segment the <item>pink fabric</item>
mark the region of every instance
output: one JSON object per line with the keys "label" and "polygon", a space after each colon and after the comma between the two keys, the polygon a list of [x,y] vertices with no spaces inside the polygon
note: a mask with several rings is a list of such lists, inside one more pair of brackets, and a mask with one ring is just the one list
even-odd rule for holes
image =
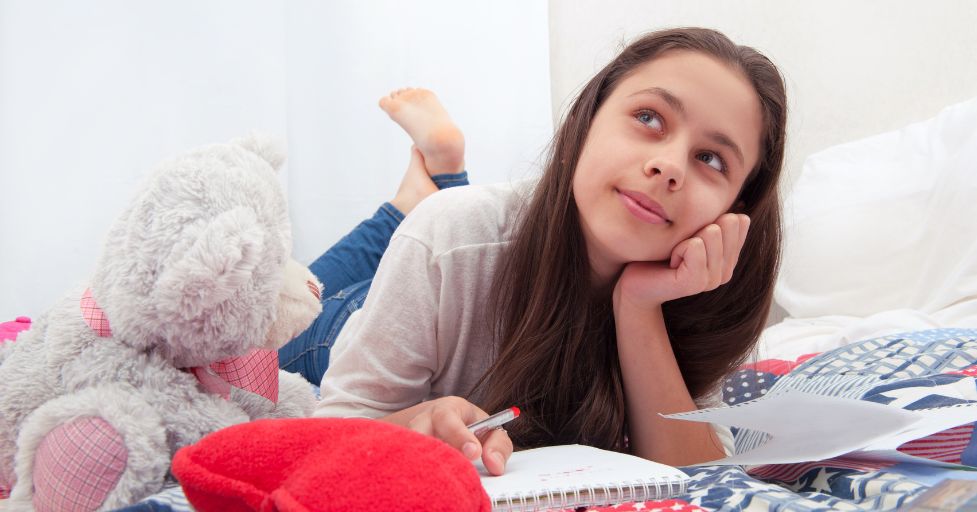
{"label": "pink fabric", "polygon": [[31,319],[22,315],[14,321],[0,323],[0,342],[16,339],[19,333],[30,328],[31,326]]}
{"label": "pink fabric", "polygon": [[[275,403],[278,401],[278,351],[257,349],[243,356],[228,358],[211,364],[207,367],[194,367],[189,369],[207,392],[218,394],[227,400],[230,395],[230,387],[234,386],[262,396]],[[96,333],[99,337],[108,337],[112,335],[108,320],[104,312],[97,304],[90,289],[86,289],[81,300],[81,309],[84,320]],[[310,289],[315,288],[314,284],[309,283]]]}
{"label": "pink fabric", "polygon": [[117,484],[127,465],[127,450],[121,435],[104,419],[97,417],[82,417],[54,429],[45,436],[38,449],[33,470],[34,490],[33,504],[37,512],[55,512],[71,510],[93,510],[99,508]]}
{"label": "pink fabric", "polygon": [[228,398],[231,386],[246,390],[264,397],[276,404],[278,399],[278,353],[274,350],[256,349],[244,356],[230,358],[213,363],[206,368],[198,367],[191,369],[205,390]]}
{"label": "pink fabric", "polygon": [[[27,317],[22,316],[13,321],[0,323],[0,344],[9,341],[15,340],[20,332],[27,330],[31,327],[31,319]],[[0,499],[5,499],[9,498],[10,491],[8,482],[0,481]]]}
{"label": "pink fabric", "polygon": [[321,300],[321,292],[318,285],[311,281],[307,281],[307,286],[317,300]]}
{"label": "pink fabric", "polygon": [[112,335],[108,320],[104,312],[96,303],[92,295],[91,289],[86,289],[81,300],[81,308],[83,317],[85,321],[96,333],[100,337],[109,337]]}

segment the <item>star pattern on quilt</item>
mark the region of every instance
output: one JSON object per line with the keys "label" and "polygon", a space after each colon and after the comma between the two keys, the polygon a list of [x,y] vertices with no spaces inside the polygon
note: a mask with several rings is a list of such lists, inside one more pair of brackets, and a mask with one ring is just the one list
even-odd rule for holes
{"label": "star pattern on quilt", "polygon": [[[977,329],[938,329],[889,336],[860,342],[797,362],[761,362],[743,367],[724,382],[723,391],[739,397],[737,403],[786,388],[802,388],[810,392],[888,403],[897,400],[907,403],[906,409],[944,405],[977,400]],[[668,500],[624,503],[584,509],[588,512],[674,511],[727,510],[814,512],[829,510],[872,510],[895,511],[928,489],[930,480],[897,471],[898,465],[834,460],[753,468],[749,474],[740,466],[711,466],[682,468],[690,477],[686,491]],[[973,432],[972,424],[944,435],[961,447],[968,446]],[[934,474],[944,474],[945,468],[930,468]],[[739,440],[751,432],[736,433],[738,448]],[[950,393],[955,396],[938,395],[933,392]]]}
{"label": "star pattern on quilt", "polygon": [[669,500],[636,502],[630,502],[606,506],[571,509],[564,509],[550,512],[655,512],[707,512],[706,510],[682,500],[674,499]]}

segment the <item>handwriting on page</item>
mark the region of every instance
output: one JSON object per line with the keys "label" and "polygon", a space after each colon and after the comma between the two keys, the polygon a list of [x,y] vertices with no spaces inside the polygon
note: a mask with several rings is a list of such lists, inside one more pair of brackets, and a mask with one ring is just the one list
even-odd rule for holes
{"label": "handwriting on page", "polygon": [[579,468],[570,470],[553,473],[542,473],[537,476],[541,482],[546,482],[554,480],[562,480],[568,477],[574,476],[576,474],[587,472],[593,470],[593,466],[584,466]]}

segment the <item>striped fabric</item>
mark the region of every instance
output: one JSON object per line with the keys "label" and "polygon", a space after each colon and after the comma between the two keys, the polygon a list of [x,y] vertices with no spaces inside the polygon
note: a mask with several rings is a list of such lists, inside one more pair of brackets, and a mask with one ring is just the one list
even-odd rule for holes
{"label": "striped fabric", "polygon": [[94,417],[82,417],[56,428],[47,434],[39,446],[35,460],[33,475],[34,487],[34,506],[37,512],[60,512],[72,510],[92,510],[99,508],[121,477],[127,465],[127,450],[122,438],[115,429],[102,418]]}
{"label": "striped fabric", "polygon": [[915,456],[949,463],[960,464],[962,454],[970,443],[974,429],[974,424],[968,424],[951,429],[943,431],[921,439],[914,440],[899,447],[899,451]]}
{"label": "striped fabric", "polygon": [[748,474],[753,477],[768,481],[794,482],[809,471],[830,468],[837,470],[842,469],[847,469],[861,471],[875,471],[890,466],[891,463],[867,461],[842,457],[826,460],[795,464],[773,464],[758,466],[749,470]]}

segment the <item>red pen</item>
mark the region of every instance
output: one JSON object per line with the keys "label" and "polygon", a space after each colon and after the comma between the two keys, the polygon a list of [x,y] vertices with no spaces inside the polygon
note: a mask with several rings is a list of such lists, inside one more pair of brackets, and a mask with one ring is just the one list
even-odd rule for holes
{"label": "red pen", "polygon": [[515,419],[520,415],[520,409],[514,406],[494,414],[482,420],[472,423],[466,427],[478,437],[490,430],[497,428]]}

